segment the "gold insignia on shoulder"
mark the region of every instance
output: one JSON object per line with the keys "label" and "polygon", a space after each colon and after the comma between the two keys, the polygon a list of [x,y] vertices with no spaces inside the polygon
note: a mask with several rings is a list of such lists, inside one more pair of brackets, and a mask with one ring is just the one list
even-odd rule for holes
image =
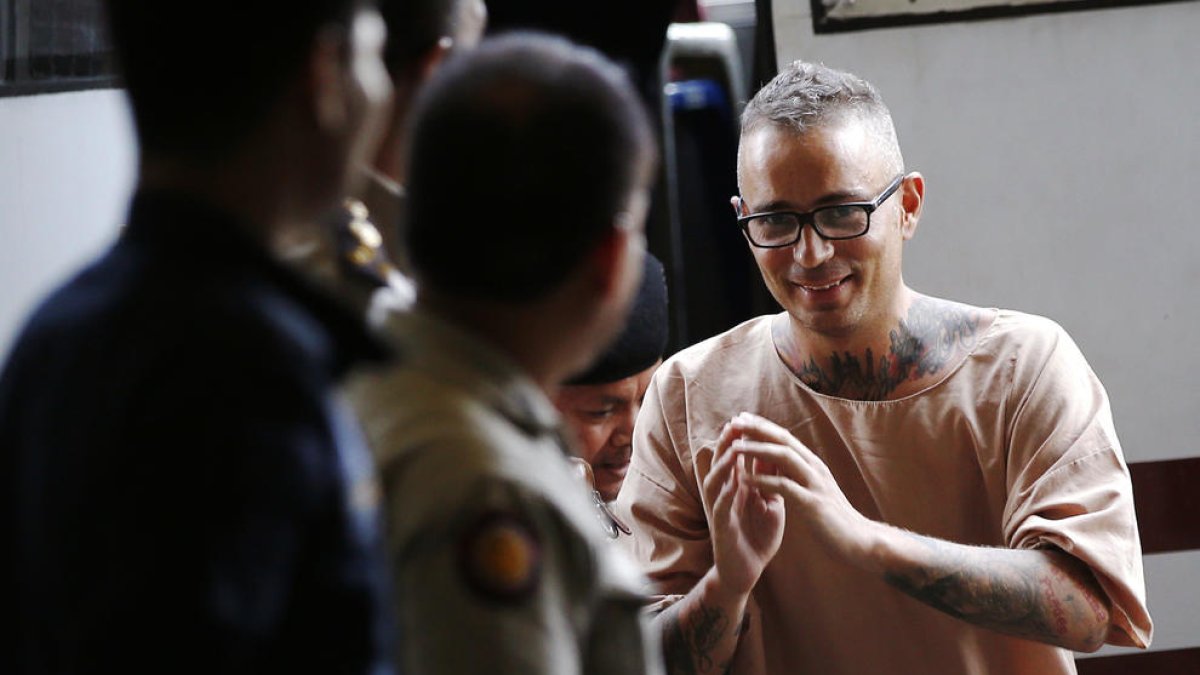
{"label": "gold insignia on shoulder", "polygon": [[362,266],[369,265],[375,257],[375,250],[364,245],[359,245],[352,250],[349,255],[351,261],[356,264]]}
{"label": "gold insignia on shoulder", "polygon": [[353,199],[347,199],[344,203],[344,207],[354,220],[367,220],[369,217],[369,211],[363,202]]}
{"label": "gold insignia on shoulder", "polygon": [[369,218],[369,212],[367,208],[362,202],[355,200],[346,200],[344,207],[351,217],[347,226],[355,238],[361,245],[370,249],[378,249],[382,244],[382,236]]}
{"label": "gold insignia on shoulder", "polygon": [[487,600],[504,604],[516,603],[532,594],[540,583],[541,565],[541,549],[536,535],[525,521],[510,513],[492,512],[481,517],[466,532],[461,542],[459,553],[460,570],[466,585],[476,594]]}
{"label": "gold insignia on shoulder", "polygon": [[351,230],[359,241],[365,246],[375,249],[379,248],[382,244],[382,237],[373,224],[368,221],[364,221],[354,220],[349,225]]}
{"label": "gold insignia on shoulder", "polygon": [[384,241],[380,232],[371,221],[368,208],[358,200],[346,199],[335,223],[336,229],[334,235],[336,240],[338,263],[341,273],[356,284],[363,284],[369,290],[387,286],[389,282],[388,278],[394,271],[383,248]]}

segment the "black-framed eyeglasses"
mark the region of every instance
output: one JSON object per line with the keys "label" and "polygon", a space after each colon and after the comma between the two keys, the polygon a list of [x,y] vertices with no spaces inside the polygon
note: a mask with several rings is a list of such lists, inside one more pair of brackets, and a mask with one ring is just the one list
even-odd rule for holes
{"label": "black-framed eyeglasses", "polygon": [[862,236],[869,231],[871,214],[897,190],[907,174],[900,174],[874,199],[866,202],[852,202],[822,207],[805,213],[790,211],[773,211],[740,216],[737,221],[752,245],[762,248],[780,248],[793,245],[800,239],[804,225],[810,225],[821,238],[827,240],[845,240]]}

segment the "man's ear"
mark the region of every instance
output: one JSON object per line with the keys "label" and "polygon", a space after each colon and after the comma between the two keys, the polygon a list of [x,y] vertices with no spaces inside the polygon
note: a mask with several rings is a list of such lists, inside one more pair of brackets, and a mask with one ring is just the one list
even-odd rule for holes
{"label": "man's ear", "polygon": [[418,87],[426,82],[450,53],[455,44],[451,36],[441,36],[436,43],[423,53],[417,63],[417,81]]}
{"label": "man's ear", "polygon": [[349,75],[346,59],[347,47],[345,35],[331,27],[320,32],[311,51],[306,77],[308,95],[316,125],[322,130],[332,134],[340,133],[348,123],[349,113],[346,95],[346,79]]}
{"label": "man's ear", "polygon": [[[589,279],[594,289],[607,301],[623,292],[629,281],[628,275],[641,272],[641,257],[645,248],[644,235],[640,229],[619,222],[608,230],[594,247],[589,257]],[[618,218],[624,218],[627,214],[623,214]]]}
{"label": "man's ear", "polygon": [[393,84],[395,88],[396,104],[393,108],[394,121],[402,128],[409,111],[409,107],[416,94],[449,55],[454,45],[453,37],[442,36],[416,59],[407,63],[403,69],[395,73]]}
{"label": "man's ear", "polygon": [[646,246],[644,227],[650,201],[648,189],[643,188],[634,191],[629,198],[625,209],[615,214],[611,226],[594,248],[589,257],[590,276],[604,300],[608,301],[626,291],[625,285],[630,282],[630,275],[633,274],[633,288],[636,289],[637,278],[641,273],[644,253]]}
{"label": "man's ear", "polygon": [[925,186],[923,177],[918,171],[907,174],[900,189],[902,212],[901,230],[904,239],[908,240],[914,237],[923,206]]}
{"label": "man's ear", "polygon": [[612,227],[603,236],[594,248],[589,257],[589,276],[593,287],[605,298],[609,297],[619,285],[620,275],[622,271],[628,246],[627,238],[630,234],[621,227]]}

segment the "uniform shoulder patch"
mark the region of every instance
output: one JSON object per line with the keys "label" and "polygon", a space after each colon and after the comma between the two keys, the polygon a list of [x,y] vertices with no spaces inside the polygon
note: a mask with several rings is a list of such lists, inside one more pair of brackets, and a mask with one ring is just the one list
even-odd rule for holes
{"label": "uniform shoulder patch", "polygon": [[500,604],[516,604],[533,594],[539,586],[542,568],[542,554],[540,540],[528,522],[512,512],[492,511],[481,515],[465,529],[458,547],[458,565],[460,574],[466,586],[481,598]]}

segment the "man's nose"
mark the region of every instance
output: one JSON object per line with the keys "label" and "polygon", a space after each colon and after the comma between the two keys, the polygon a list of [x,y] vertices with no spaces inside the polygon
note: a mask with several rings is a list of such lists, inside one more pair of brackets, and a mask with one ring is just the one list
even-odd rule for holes
{"label": "man's nose", "polygon": [[793,253],[796,261],[804,268],[814,268],[819,266],[830,259],[834,252],[833,244],[819,236],[812,225],[808,225],[802,228],[799,240],[793,246]]}
{"label": "man's nose", "polygon": [[638,406],[628,406],[618,414],[612,437],[612,442],[616,445],[626,445],[631,443],[634,424],[638,413]]}

